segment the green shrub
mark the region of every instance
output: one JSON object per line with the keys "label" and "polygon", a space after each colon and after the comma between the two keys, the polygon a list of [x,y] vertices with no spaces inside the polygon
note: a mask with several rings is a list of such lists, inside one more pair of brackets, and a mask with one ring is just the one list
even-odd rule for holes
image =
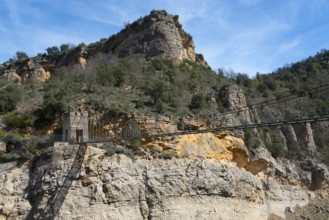
{"label": "green shrub", "polygon": [[97,67],[96,71],[97,75],[97,80],[98,84],[105,86],[114,86],[116,84],[116,80],[115,77],[110,68],[104,65]]}
{"label": "green shrub", "polygon": [[109,144],[103,147],[105,150],[105,155],[107,156],[111,156],[115,154],[123,154],[127,156],[132,158],[133,156],[134,155],[132,150],[127,148],[123,146],[120,146],[112,145]]}
{"label": "green shrub", "polygon": [[170,160],[170,159],[174,158],[174,154],[172,153],[162,153],[157,157],[160,159]]}
{"label": "green shrub", "polygon": [[51,56],[58,56],[60,54],[60,50],[57,46],[53,46],[46,49],[48,55]]}
{"label": "green shrub", "polygon": [[205,96],[202,94],[196,94],[195,96],[194,94],[191,100],[190,109],[200,109],[198,110],[205,108],[207,106],[207,102]]}
{"label": "green shrub", "polygon": [[18,153],[14,152],[7,153],[3,152],[0,152],[0,162],[9,162],[17,160],[19,160],[21,157]]}
{"label": "green shrub", "polygon": [[10,152],[16,149],[22,148],[23,144],[23,138],[19,135],[14,133],[8,132],[10,133],[6,133],[6,134],[3,138],[3,140],[6,145],[6,151],[9,152]]}
{"label": "green shrub", "polygon": [[245,144],[247,147],[247,148],[251,149],[256,148],[260,146],[261,142],[257,137],[255,133],[250,130],[246,129],[245,131],[244,129],[244,140]]}
{"label": "green shrub", "polygon": [[140,109],[144,109],[145,108],[144,101],[142,100],[138,100],[136,103],[136,108]]}
{"label": "green shrub", "polygon": [[155,111],[160,114],[165,112],[165,105],[162,100],[157,100],[155,107]]}
{"label": "green shrub", "polygon": [[155,82],[149,85],[144,88],[145,92],[145,94],[150,96],[152,98],[154,106],[160,99],[165,101],[168,90],[167,84],[165,82],[158,80],[160,81],[155,81]]}
{"label": "green shrub", "polygon": [[32,127],[34,123],[35,118],[34,117],[31,113],[26,112],[21,114],[17,113],[10,113],[4,116],[4,121],[6,125],[10,128],[19,128],[23,129],[28,127]]}
{"label": "green shrub", "polygon": [[17,134],[13,133],[7,133],[3,138],[4,143],[5,141],[6,147],[6,152],[4,152],[0,153],[0,162],[5,162],[17,160],[28,160],[32,158],[37,155],[41,154],[44,148],[42,148],[38,147],[38,143],[42,143],[43,139],[35,136],[32,136],[28,138],[24,138]]}
{"label": "green shrub", "polygon": [[15,110],[16,106],[22,99],[23,91],[20,85],[16,84],[12,84],[9,82],[4,80],[0,80],[0,89],[1,87],[0,96],[0,114]]}
{"label": "green shrub", "polygon": [[45,83],[44,88],[45,93],[43,99],[42,107],[37,113],[36,125],[52,122],[66,111],[68,110],[71,97],[73,93],[73,86],[69,80],[62,79],[59,77],[52,77]]}
{"label": "green shrub", "polygon": [[24,60],[29,58],[27,54],[26,53],[21,51],[17,51],[16,54],[16,58],[19,60]]}
{"label": "green shrub", "polygon": [[270,144],[266,144],[267,149],[269,150],[271,154],[274,158],[283,157],[286,155],[286,152],[284,148],[283,144],[279,143],[275,143],[277,142]]}
{"label": "green shrub", "polygon": [[239,85],[249,87],[251,86],[251,81],[248,75],[246,74],[244,74],[238,73],[236,77],[236,83]]}
{"label": "green shrub", "polygon": [[177,75],[176,71],[173,69],[169,69],[167,70],[163,73],[169,77],[169,81],[172,83],[176,83],[176,79]]}

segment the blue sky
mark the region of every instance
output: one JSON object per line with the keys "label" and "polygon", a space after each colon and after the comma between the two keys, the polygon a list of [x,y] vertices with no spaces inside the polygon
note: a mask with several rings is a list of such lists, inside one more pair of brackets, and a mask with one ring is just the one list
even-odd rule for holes
{"label": "blue sky", "polygon": [[284,65],[301,60],[315,54],[322,49],[329,49],[329,0],[190,0],[90,0],[0,0],[0,63],[4,62],[15,55],[16,51],[24,51],[30,56],[45,52],[45,49],[51,46],[58,46],[64,43],[78,44],[82,42],[87,44],[109,36],[121,30],[126,22],[131,22],[150,13],[152,9],[165,9],[171,14],[178,14],[184,30],[193,36],[196,52],[202,53],[207,61],[213,69],[222,68],[231,69],[237,72],[247,73],[252,76],[257,72],[268,73]]}

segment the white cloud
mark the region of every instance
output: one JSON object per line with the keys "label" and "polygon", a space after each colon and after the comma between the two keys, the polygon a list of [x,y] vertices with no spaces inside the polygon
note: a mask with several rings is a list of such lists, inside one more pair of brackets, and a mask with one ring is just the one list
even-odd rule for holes
{"label": "white cloud", "polygon": [[278,50],[278,53],[286,53],[290,50],[296,47],[300,44],[300,40],[297,36],[297,38],[295,38],[292,40],[288,42],[283,42],[280,46]]}
{"label": "white cloud", "polygon": [[16,26],[20,26],[21,22],[21,21],[19,13],[19,7],[16,1],[17,0],[5,0],[5,4],[8,10],[9,15],[9,19],[8,23],[11,23]]}

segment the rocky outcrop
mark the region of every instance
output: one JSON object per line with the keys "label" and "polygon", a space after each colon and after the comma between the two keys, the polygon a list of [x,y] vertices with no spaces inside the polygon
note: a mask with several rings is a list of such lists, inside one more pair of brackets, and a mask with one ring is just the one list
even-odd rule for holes
{"label": "rocky outcrop", "polygon": [[304,205],[308,203],[311,194],[299,188],[280,184],[273,178],[266,179],[262,176],[255,176],[229,162],[216,162],[210,159],[185,159],[163,160],[130,159],[124,155],[114,155],[110,157],[104,157],[104,150],[88,146],[81,169],[74,177],[69,177],[77,147],[64,144],[56,144],[54,148],[50,148],[37,160],[32,164],[27,163],[20,167],[10,164],[1,165],[1,170],[0,181],[0,199],[0,219],[15,219],[36,218],[40,217],[52,198],[64,187],[68,186],[65,182],[67,178],[71,178],[72,182],[69,186],[55,219],[200,219],[266,219],[272,214],[283,217],[286,207],[292,208],[296,205]]}
{"label": "rocky outcrop", "polygon": [[5,71],[3,77],[9,80],[10,81],[17,82],[21,82],[22,80],[20,76],[18,75],[14,69],[9,70]]}
{"label": "rocky outcrop", "polygon": [[15,62],[8,62],[4,63],[2,77],[3,77],[11,81],[20,82],[18,83],[23,83],[30,79],[40,81],[45,81],[49,79],[51,75],[51,71],[52,73],[55,65],[54,61],[51,57],[44,55],[40,55],[38,56],[33,58],[29,58],[24,60],[20,60]]}
{"label": "rocky outcrop", "polygon": [[165,58],[175,62],[180,62],[184,60],[188,60],[206,65],[206,63],[201,55],[196,55],[194,49],[195,47],[191,36],[184,31],[178,20],[178,16],[173,16],[164,11],[152,11],[149,15],[136,21],[131,24],[128,24],[122,31],[108,39],[101,47],[96,49],[107,53],[111,52],[119,57],[124,57],[135,54],[141,54],[147,57],[153,57],[157,56]]}
{"label": "rocky outcrop", "polygon": [[0,220],[9,219],[25,219],[29,212],[31,206],[27,198],[27,195],[25,190],[29,183],[29,174],[30,164],[26,163],[22,164],[18,167],[16,163],[2,163],[0,166]]}
{"label": "rocky outcrop", "polygon": [[81,45],[63,54],[58,58],[56,62],[56,66],[79,65],[84,68],[86,68],[85,67],[87,63],[88,51],[86,46]]}

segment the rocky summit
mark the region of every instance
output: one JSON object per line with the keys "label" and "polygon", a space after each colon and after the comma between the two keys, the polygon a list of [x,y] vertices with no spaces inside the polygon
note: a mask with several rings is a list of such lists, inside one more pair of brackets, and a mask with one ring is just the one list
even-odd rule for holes
{"label": "rocky summit", "polygon": [[258,220],[305,219],[316,220],[329,218],[329,102],[328,98],[329,84],[329,51],[323,51],[315,56],[269,74],[257,75],[252,80],[245,74],[211,70],[202,55],[195,53],[193,39],[182,27],[177,17],[164,11],[153,11],[148,15],[128,24],[118,33],[89,45],[81,44],[63,51],[55,47],[48,48],[46,53],[33,57],[8,61],[0,66],[0,220],[29,219],[120,219],[189,219]]}
{"label": "rocky summit", "polygon": [[85,66],[89,58],[94,57],[101,53],[112,54],[118,57],[125,57],[138,54],[147,57],[161,57],[177,63],[187,60],[208,66],[202,55],[195,53],[193,40],[191,35],[185,32],[178,20],[178,16],[169,15],[166,11],[152,11],[149,15],[139,19],[131,24],[126,24],[125,28],[118,33],[106,39],[87,45],[81,44],[67,52],[53,55],[41,54],[36,57],[27,59],[16,65],[10,62],[3,63],[1,70],[5,77],[11,80],[25,81],[29,79],[37,79],[43,81],[48,79],[56,67],[71,65],[78,65]]}

